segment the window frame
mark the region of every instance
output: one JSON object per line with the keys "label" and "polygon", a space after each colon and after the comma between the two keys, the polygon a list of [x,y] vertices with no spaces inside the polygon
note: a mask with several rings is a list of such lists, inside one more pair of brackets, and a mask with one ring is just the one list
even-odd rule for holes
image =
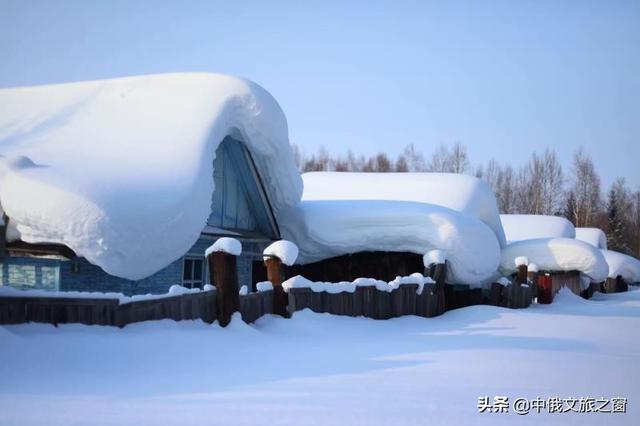
{"label": "window frame", "polygon": [[[202,289],[206,283],[205,264],[206,263],[204,257],[192,255],[188,255],[183,257],[182,266],[182,271],[181,278],[183,287],[192,289],[193,288],[198,288]],[[196,262],[200,262],[200,272],[201,276],[199,280],[194,278],[196,269]],[[190,264],[190,278],[185,280],[185,274],[188,261]]]}

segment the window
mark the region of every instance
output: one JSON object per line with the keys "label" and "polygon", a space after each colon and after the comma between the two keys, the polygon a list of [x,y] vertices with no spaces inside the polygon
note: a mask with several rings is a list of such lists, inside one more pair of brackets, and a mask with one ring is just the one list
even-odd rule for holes
{"label": "window", "polygon": [[183,276],[182,285],[187,288],[203,288],[203,258],[185,258],[183,262]]}
{"label": "window", "polygon": [[211,211],[207,222],[210,226],[228,229],[237,229],[255,231],[274,237],[276,233],[275,223],[269,210],[267,199],[256,172],[249,153],[240,141],[229,138],[225,138],[216,151],[213,176],[215,188],[212,196]]}
{"label": "window", "polygon": [[8,283],[10,286],[30,288],[36,288],[36,269],[35,265],[25,265],[9,264],[8,267]]}
{"label": "window", "polygon": [[48,290],[57,290],[59,283],[59,268],[57,267],[41,266],[41,288]]}
{"label": "window", "polygon": [[39,289],[55,291],[59,290],[60,274],[59,265],[54,265],[48,266],[36,264],[14,264],[4,265],[0,264],[0,275],[3,275],[3,268],[6,272],[6,281],[0,283],[0,285],[7,285],[18,288],[27,289]]}

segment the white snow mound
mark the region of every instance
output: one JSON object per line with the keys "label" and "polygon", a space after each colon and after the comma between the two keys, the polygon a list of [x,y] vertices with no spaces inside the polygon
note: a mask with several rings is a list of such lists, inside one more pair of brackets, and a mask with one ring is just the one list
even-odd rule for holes
{"label": "white snow mound", "polygon": [[510,244],[502,250],[501,267],[507,273],[516,271],[516,264],[515,259],[520,256],[526,256],[528,260],[535,263],[541,271],[579,271],[590,277],[593,282],[601,282],[607,279],[608,271],[608,266],[600,250],[582,241],[568,238],[541,238],[515,242]]}
{"label": "white snow mound", "polygon": [[576,234],[575,238],[578,240],[584,241],[600,249],[607,250],[607,238],[605,233],[601,229],[597,228],[583,228],[579,227],[575,229]]}
{"label": "white snow mound", "polygon": [[240,241],[234,238],[228,237],[222,237],[217,240],[209,247],[205,251],[205,257],[208,257],[211,253],[218,252],[223,252],[231,255],[238,256],[242,253],[242,245]]}
{"label": "white snow mound", "polygon": [[508,243],[525,240],[540,238],[575,238],[576,234],[574,225],[567,219],[560,216],[516,214],[504,214],[500,216],[506,239]]}
{"label": "white snow mound", "polygon": [[640,282],[640,260],[628,255],[618,252],[610,250],[601,250],[605,258],[609,268],[608,278],[616,278],[619,274],[626,282],[631,283]]}
{"label": "white snow mound", "polygon": [[252,82],[221,75],[198,73],[154,75],[75,83],[0,90],[0,174],[0,203],[16,229],[19,238],[30,243],[50,242],[64,244],[111,274],[130,279],[141,279],[159,270],[184,254],[196,241],[209,216],[213,184],[213,161],[216,148],[227,135],[244,142],[252,156],[270,197],[275,212],[298,203],[302,192],[302,182],[290,151],[286,118],[276,101],[263,89]]}
{"label": "white snow mound", "polygon": [[493,230],[501,246],[505,246],[505,238],[500,219],[495,196],[488,184],[477,178],[467,175],[443,173],[364,173],[330,172],[313,172],[303,174],[304,186],[303,200],[311,201],[328,200],[387,200],[420,202],[437,205],[468,214],[483,222]]}
{"label": "white snow mound", "polygon": [[263,255],[268,256],[275,256],[279,258],[284,265],[290,266],[294,264],[298,256],[299,251],[297,246],[293,243],[289,241],[284,240],[280,240],[273,243],[264,249]]}
{"label": "white snow mound", "polygon": [[516,267],[518,267],[522,265],[528,265],[529,261],[527,257],[525,256],[519,256],[515,258],[514,262]]}
{"label": "white snow mound", "polygon": [[428,252],[423,256],[423,263],[425,267],[427,267],[433,264],[441,264],[445,263],[446,259],[446,254],[441,250],[432,250]]}
{"label": "white snow mound", "polygon": [[479,287],[489,283],[498,269],[500,257],[500,247],[494,232],[477,218],[443,207],[417,202],[389,201],[340,201],[303,201],[295,208],[283,212],[281,226],[283,236],[295,242],[300,250],[299,263],[309,263],[337,256],[365,251],[409,252],[422,255],[430,250],[441,250],[446,253],[450,269],[447,277],[451,282]]}

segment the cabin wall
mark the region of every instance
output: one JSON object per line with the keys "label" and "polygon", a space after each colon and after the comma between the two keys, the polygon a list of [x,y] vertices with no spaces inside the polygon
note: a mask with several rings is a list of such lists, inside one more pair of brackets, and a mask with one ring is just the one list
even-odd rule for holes
{"label": "cabin wall", "polygon": [[414,253],[392,252],[360,252],[352,254],[335,257],[316,262],[300,265],[296,265],[286,268],[286,276],[291,277],[297,275],[301,275],[312,281],[338,282],[343,281],[351,281],[361,277],[390,281],[399,276],[406,276],[416,272],[424,273],[423,256]]}
{"label": "cabin wall", "polygon": [[[184,257],[203,259],[204,266],[204,250],[211,245],[216,238],[212,237],[201,237],[185,255],[151,276],[143,279],[134,281],[110,275],[98,266],[92,264],[83,258],[66,260],[7,256],[0,265],[0,285],[10,285],[18,288],[54,291],[113,292],[127,295],[146,294],[159,294],[166,293],[172,285],[182,284]],[[239,256],[237,260],[237,270],[239,285],[246,285],[250,290],[252,286],[252,269],[254,257],[248,254]],[[269,242],[242,241],[244,253],[260,253]],[[203,283],[209,283],[208,270],[203,271]]]}

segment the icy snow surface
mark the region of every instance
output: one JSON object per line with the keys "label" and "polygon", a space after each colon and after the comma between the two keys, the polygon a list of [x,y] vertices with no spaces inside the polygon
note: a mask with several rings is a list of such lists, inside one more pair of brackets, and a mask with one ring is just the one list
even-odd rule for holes
{"label": "icy snow surface", "polygon": [[607,238],[605,233],[601,229],[597,228],[583,228],[579,227],[575,229],[576,234],[575,238],[579,240],[584,241],[598,248],[606,250],[607,248]]}
{"label": "icy snow surface", "polygon": [[313,201],[320,200],[388,200],[421,202],[446,207],[472,216],[480,220],[492,229],[501,246],[506,243],[493,191],[486,183],[474,177],[460,174],[434,173],[358,173],[336,172],[312,172],[303,174],[304,185],[303,200]]}
{"label": "icy snow surface", "polygon": [[290,266],[294,264],[298,256],[299,251],[297,246],[293,243],[289,241],[284,240],[280,240],[273,243],[264,249],[263,254],[269,256],[275,256],[279,258],[284,265]]}
{"label": "icy snow surface", "polygon": [[450,273],[447,277],[451,282],[479,287],[490,282],[498,268],[500,259],[500,246],[493,231],[483,222],[469,215],[443,207],[419,202],[398,201],[338,200],[334,201],[302,201],[298,207],[283,212],[280,224],[283,236],[297,244],[300,250],[298,263],[308,263],[336,256],[364,251],[410,252],[421,255],[433,249],[443,250],[449,263]]}
{"label": "icy snow surface", "polygon": [[576,234],[575,228],[571,222],[564,218],[559,216],[537,215],[504,214],[500,216],[506,239],[509,243],[517,241],[539,238],[574,238]]}
{"label": "icy snow surface", "polygon": [[242,245],[239,240],[229,237],[222,237],[217,240],[209,247],[205,251],[205,257],[208,257],[211,253],[216,252],[223,252],[231,255],[238,256],[242,253]]}
{"label": "icy snow surface", "polygon": [[279,210],[298,203],[302,190],[302,181],[297,171],[289,145],[286,118],[276,102],[264,89],[251,82],[222,75],[198,73],[154,75],[75,83],[0,90],[0,167],[0,203],[24,242],[47,242],[64,244],[111,274],[130,279],[140,279],[159,270],[184,254],[196,241],[209,216],[213,189],[213,160],[216,147],[227,135],[242,140],[251,152],[277,215]]}
{"label": "icy snow surface", "polygon": [[609,272],[608,277],[615,278],[620,274],[624,280],[631,283],[640,282],[640,260],[628,255],[610,250],[601,250],[605,258],[609,268]]}
{"label": "icy snow surface", "polygon": [[530,261],[536,264],[539,269],[545,271],[579,271],[589,276],[593,282],[600,282],[606,280],[608,273],[608,266],[600,250],[582,241],[568,238],[540,238],[515,242],[508,245],[502,250],[501,268],[506,272],[512,272],[516,270],[516,257],[525,256]]}
{"label": "icy snow surface", "polygon": [[[0,364],[0,422],[3,426],[60,425],[118,426],[141,425],[279,425],[342,426],[470,425],[493,426],[531,425],[636,425],[640,414],[640,368],[640,338],[640,290],[617,294],[596,294],[596,300],[584,300],[562,289],[551,304],[515,310],[483,305],[457,309],[435,318],[408,316],[384,321],[312,313],[307,310],[294,313],[292,320],[269,315],[248,326],[235,318],[226,329],[196,321],[174,322],[170,320],[133,324],[122,329],[98,326],[29,324],[0,327]],[[511,405],[516,398],[611,398],[621,396],[628,399],[627,414],[587,413],[548,413],[546,409],[523,416],[513,413],[478,413],[478,398],[487,396],[491,404],[496,395],[508,396]]]}

